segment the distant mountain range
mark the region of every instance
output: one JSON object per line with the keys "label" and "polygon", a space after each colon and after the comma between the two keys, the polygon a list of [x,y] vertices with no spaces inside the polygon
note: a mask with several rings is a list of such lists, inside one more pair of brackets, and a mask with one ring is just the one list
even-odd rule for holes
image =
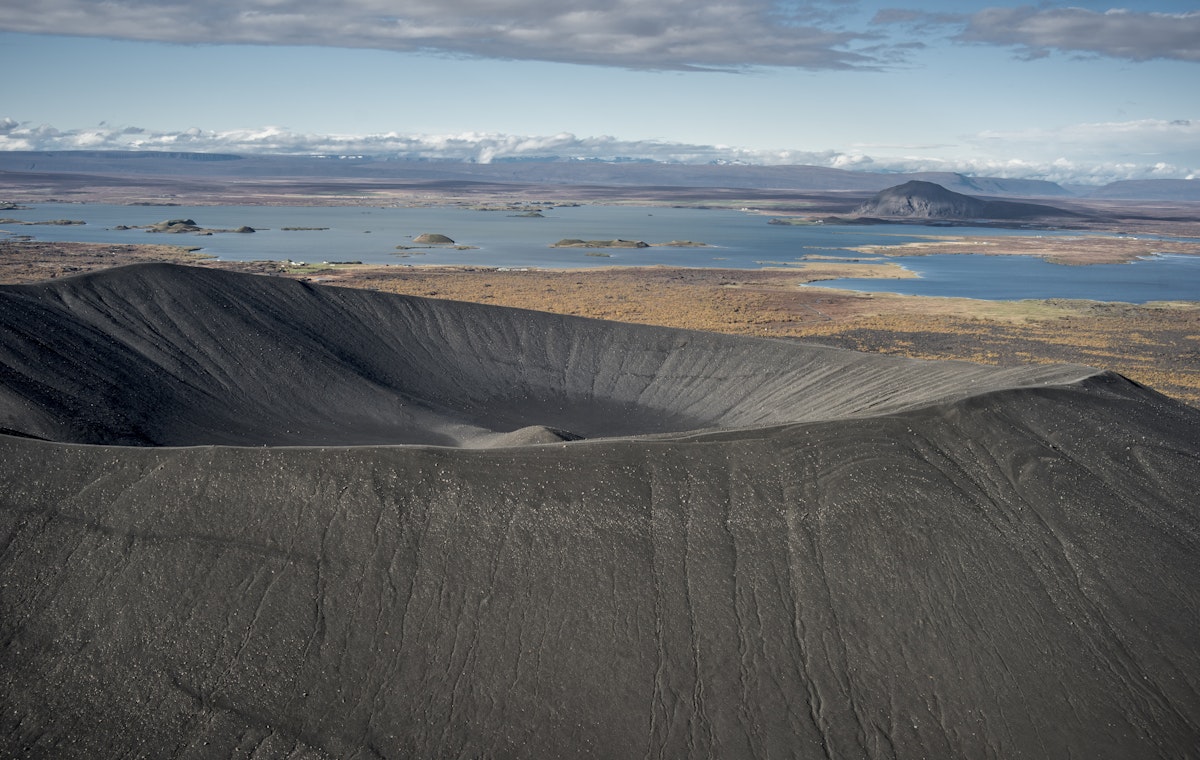
{"label": "distant mountain range", "polygon": [[1200,180],[1162,179],[1158,180],[1131,180],[1114,182],[1094,190],[1086,197],[1101,199],[1122,199],[1133,198],[1149,200],[1191,200],[1200,201]]}
{"label": "distant mountain range", "polygon": [[528,184],[714,188],[834,192],[876,192],[911,180],[935,183],[953,192],[996,197],[1045,198],[1091,197],[1109,199],[1200,200],[1200,180],[1147,180],[1118,182],[1097,188],[1074,186],[1070,190],[1050,181],[970,176],[952,172],[878,173],[802,165],[764,166],[733,164],[688,165],[623,161],[584,161],[559,157],[490,163],[374,157],[242,155],[175,152],[94,151],[36,152],[35,151],[0,152],[0,172],[82,173],[121,176],[161,176],[226,177],[238,179],[273,178],[304,178],[482,182]]}

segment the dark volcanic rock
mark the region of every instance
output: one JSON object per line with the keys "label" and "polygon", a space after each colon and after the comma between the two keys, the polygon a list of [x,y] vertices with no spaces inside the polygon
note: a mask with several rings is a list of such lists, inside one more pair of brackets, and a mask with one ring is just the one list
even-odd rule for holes
{"label": "dark volcanic rock", "polygon": [[1040,204],[987,200],[954,192],[934,183],[922,181],[910,181],[903,184],[880,191],[867,203],[857,209],[855,215],[867,217],[898,217],[940,219],[983,219],[1006,220],[1079,216],[1074,212]]}
{"label": "dark volcanic rock", "polygon": [[0,588],[0,756],[109,757],[699,757],[1186,757],[1200,738],[1200,413],[1111,374],[1076,367],[996,368],[871,356],[798,344],[633,326],[150,264],[38,285],[0,287],[0,427]]}

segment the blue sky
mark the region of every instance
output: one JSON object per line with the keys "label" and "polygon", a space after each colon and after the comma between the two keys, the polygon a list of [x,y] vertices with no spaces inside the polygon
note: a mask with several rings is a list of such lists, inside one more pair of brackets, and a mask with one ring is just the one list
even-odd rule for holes
{"label": "blue sky", "polygon": [[930,0],[894,3],[654,0],[265,0],[109,0],[19,0],[0,4],[0,149],[118,148],[249,152],[389,154],[486,160],[544,155],[811,164],[873,170],[947,169],[979,175],[1034,177],[1089,184],[1131,178],[1198,176],[1200,167],[1200,8],[1196,3],[1156,0],[1123,7],[1094,2],[1015,4]]}

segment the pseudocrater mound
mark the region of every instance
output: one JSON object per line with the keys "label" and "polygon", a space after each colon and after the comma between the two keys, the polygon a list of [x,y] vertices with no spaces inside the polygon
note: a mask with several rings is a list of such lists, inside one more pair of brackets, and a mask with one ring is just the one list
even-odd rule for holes
{"label": "pseudocrater mound", "polygon": [[874,356],[795,343],[620,324],[518,310],[318,286],[280,279],[158,264],[127,267],[47,283],[0,288],[0,327],[9,335],[0,357],[6,369],[0,389],[0,430],[61,442],[133,445],[328,445],[417,444],[472,447],[529,445],[598,438],[678,435],[696,431],[745,430],[789,423],[879,414],[998,389],[1077,381],[1093,371],[1069,366],[1005,369]]}

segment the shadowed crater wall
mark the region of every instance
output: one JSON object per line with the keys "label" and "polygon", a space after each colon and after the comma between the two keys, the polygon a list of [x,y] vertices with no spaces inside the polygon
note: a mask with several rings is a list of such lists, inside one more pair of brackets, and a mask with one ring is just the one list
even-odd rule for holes
{"label": "shadowed crater wall", "polygon": [[704,428],[734,428],[889,411],[993,388],[1080,379],[1092,370],[1064,367],[999,370],[966,364],[919,362],[795,344],[617,324],[524,311],[375,293],[165,264],[127,267],[39,285],[0,287],[0,328],[7,336],[0,348],[0,429],[49,440],[118,445],[326,445],[382,444],[492,445],[530,438],[504,435],[531,426],[550,427],[583,438],[672,433]]}
{"label": "shadowed crater wall", "polygon": [[1200,412],[1112,374],[1072,367],[1002,369],[874,357],[795,344],[628,326],[156,265],[0,291],[0,410],[0,677],[0,757],[527,758],[562,757],[899,758],[1181,758],[1200,744]]}

